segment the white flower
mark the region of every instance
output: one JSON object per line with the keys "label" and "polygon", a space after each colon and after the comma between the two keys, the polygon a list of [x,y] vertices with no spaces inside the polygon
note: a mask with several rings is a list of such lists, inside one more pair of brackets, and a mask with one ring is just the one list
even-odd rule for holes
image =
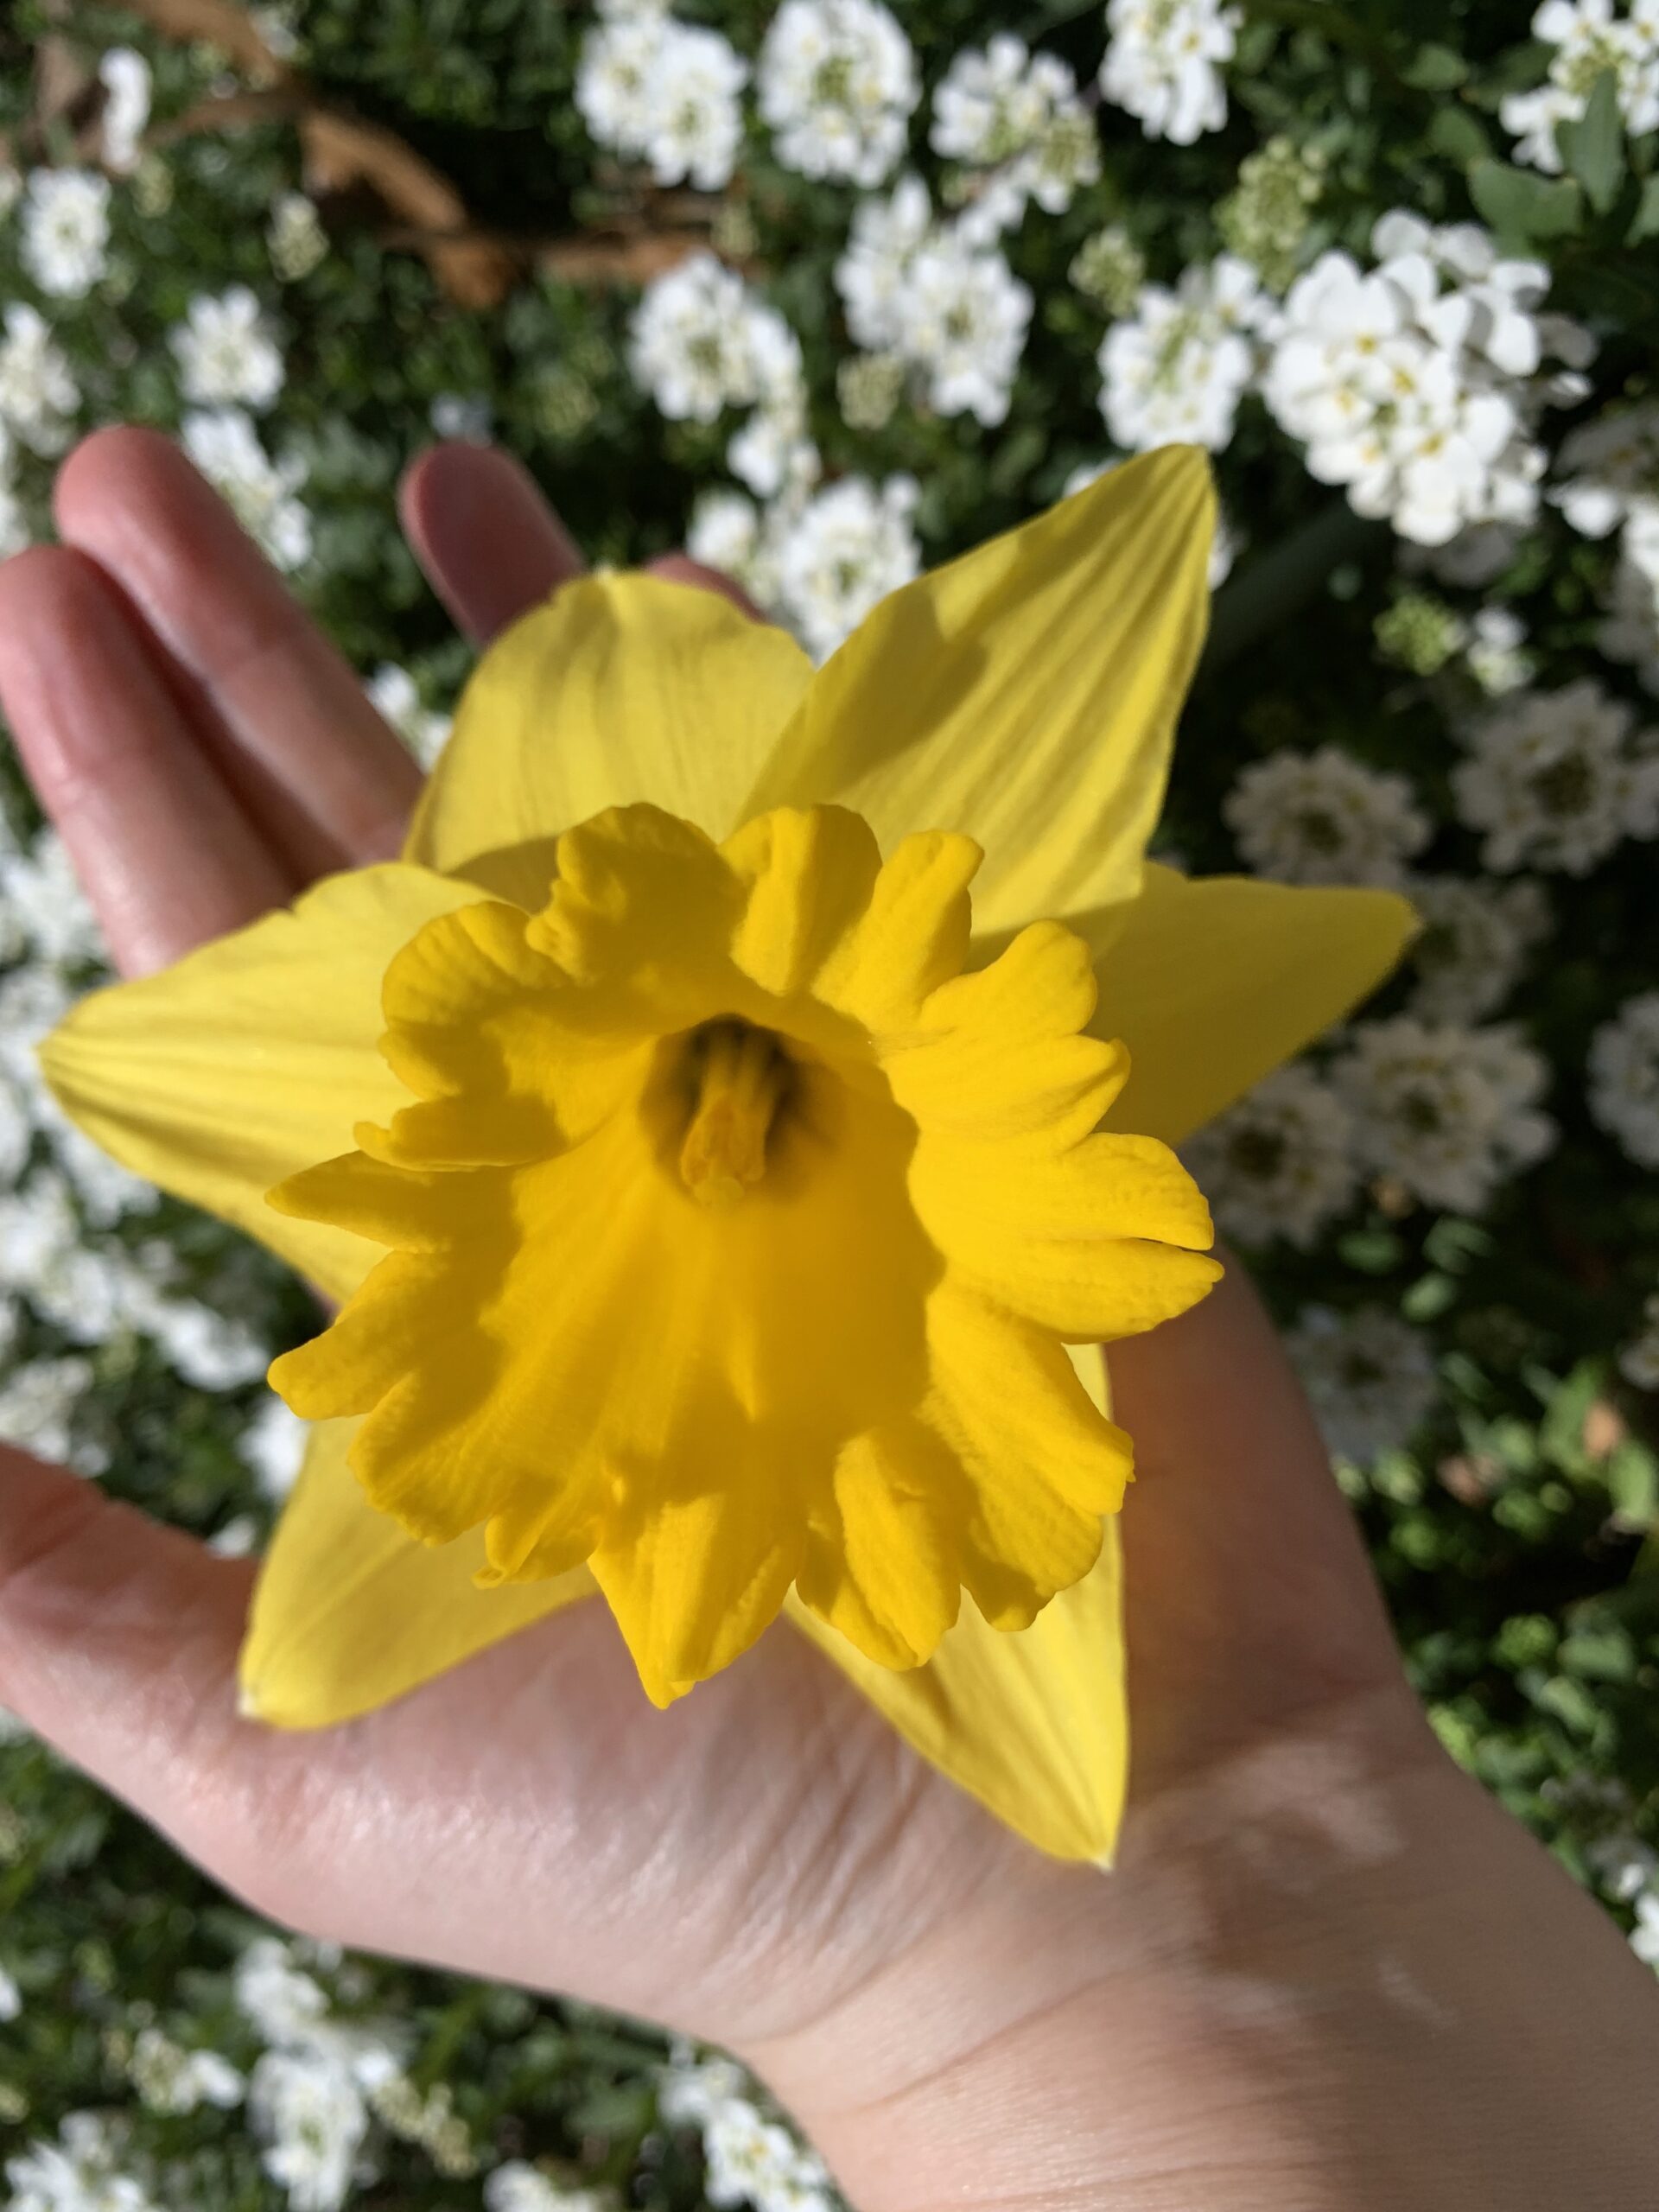
{"label": "white flower", "polygon": [[90,1362],[75,1354],[55,1358],[38,1359],[15,1369],[0,1387],[0,1440],[34,1452],[47,1459],[65,1463],[88,1475],[102,1472],[108,1463],[108,1453],[92,1442],[76,1443],[72,1433],[76,1409],[91,1388],[93,1375]]}
{"label": "white flower", "polygon": [[996,248],[975,244],[961,227],[935,226],[925,185],[906,176],[886,201],[865,201],[855,213],[848,247],[834,272],[854,340],[863,347],[889,353],[917,373],[928,404],[942,414],[971,413],[988,426],[1003,421],[1029,327],[1033,298]]}
{"label": "white flower", "polygon": [[290,1412],[283,1402],[270,1392],[262,1401],[258,1410],[236,1441],[238,1453],[253,1471],[263,1496],[278,1503],[291,1491],[302,1465],[310,1432],[309,1424]]}
{"label": "white flower", "polygon": [[68,2114],[60,2123],[56,2143],[36,2141],[22,2154],[7,2160],[4,2171],[11,2189],[6,2212],[158,2212],[148,2192],[137,2178],[120,2171],[118,2162],[125,2150],[125,2126],[97,2113],[83,2112]]}
{"label": "white flower", "polygon": [[1405,864],[1427,841],[1431,828],[1404,777],[1367,769],[1332,744],[1307,755],[1284,749],[1244,769],[1224,803],[1223,813],[1252,870],[1279,880],[1307,884],[1395,885],[1402,880]]}
{"label": "white flower", "polygon": [[430,769],[449,736],[454,717],[426,707],[415,678],[407,670],[392,664],[384,664],[375,670],[365,686],[369,696],[383,717],[403,738],[422,766]]}
{"label": "white flower", "polygon": [[1546,351],[1582,358],[1585,337],[1576,326],[1535,313],[1548,281],[1543,264],[1499,258],[1488,234],[1471,224],[1437,230],[1397,210],[1378,220],[1372,238],[1379,264],[1369,273],[1342,251],[1325,253],[1291,288],[1277,344],[1262,383],[1263,397],[1280,427],[1306,443],[1306,467],[1319,480],[1346,486],[1351,504],[1363,515],[1389,518],[1398,533],[1424,545],[1446,545],[1480,522],[1524,523],[1534,515],[1545,458],[1530,429],[1538,410],[1562,395],[1558,378],[1541,373]]}
{"label": "white flower", "polygon": [[183,396],[193,404],[210,406],[244,404],[255,410],[270,406],[280,393],[286,376],[283,356],[270,334],[258,298],[248,287],[238,285],[218,296],[198,295],[189,304],[186,321],[169,333],[169,343],[179,364]]}
{"label": "white flower", "polygon": [[0,423],[34,451],[49,458],[62,451],[70,437],[81,395],[67,359],[52,338],[50,328],[38,311],[25,303],[14,303],[4,308],[4,339],[0,340]]}
{"label": "white flower", "polygon": [[353,2190],[358,2161],[368,2126],[368,2110],[353,2074],[332,2055],[318,2048],[268,2050],[257,2063],[247,2090],[250,2116],[264,2145],[262,2163],[268,2176],[285,2190],[292,2212],[339,2212]]}
{"label": "white flower", "polygon": [[280,2046],[304,2041],[329,2012],[329,1999],[323,1987],[296,1964],[289,1945],[277,1937],[259,1937],[247,1946],[238,1959],[232,1982],[236,2003],[266,2042]]}
{"label": "white flower", "polygon": [[932,212],[925,185],[915,175],[902,177],[887,199],[861,200],[855,210],[848,247],[836,264],[835,281],[844,306],[850,333],[857,344],[872,351],[900,351],[905,316],[904,292],[912,261],[932,229]]}
{"label": "white flower", "polygon": [[705,2127],[715,2112],[728,2102],[742,2098],[750,2083],[743,2069],[734,2061],[718,2055],[696,2059],[687,2047],[680,2046],[659,2077],[658,2105],[662,2118],[670,2125]]}
{"label": "white flower", "polygon": [[594,140],[623,155],[647,161],[658,184],[672,184],[689,180],[701,190],[717,190],[731,180],[741,140],[741,93],[748,76],[747,66],[717,31],[676,22],[658,9],[614,10],[589,30],[584,41],[575,85],[575,101]]}
{"label": "white flower", "polygon": [[1620,1350],[1617,1363],[1624,1377],[1640,1389],[1659,1392],[1659,1290],[1649,1294],[1643,1306],[1644,1325],[1639,1333]]}
{"label": "white flower", "polygon": [[108,178],[87,169],[39,169],[29,173],[21,219],[20,256],[27,271],[41,291],[52,296],[70,299],[84,296],[105,273],[107,263],[111,186]]}
{"label": "white flower", "polygon": [[251,417],[240,409],[227,408],[188,413],[181,429],[189,458],[228,502],[240,522],[278,567],[289,571],[301,568],[310,556],[313,540],[311,517],[296,495],[307,476],[303,464],[293,456],[276,463],[266,454]]}
{"label": "white flower", "polygon": [[736,493],[715,489],[699,495],[686,534],[686,550],[692,559],[734,577],[760,604],[770,604],[776,597],[776,582],[765,556],[762,517],[753,500]]}
{"label": "white flower", "polygon": [[1248,263],[1224,253],[1211,265],[1188,268],[1174,291],[1154,284],[1141,288],[1133,315],[1109,327],[1097,354],[1103,381],[1099,404],[1114,442],[1130,451],[1147,450],[1171,442],[1192,442],[1220,451],[1231,437],[1237,406],[1256,368],[1254,334],[1268,327],[1272,304]]}
{"label": "white flower", "polygon": [[1366,1168],[1396,1181],[1421,1202],[1472,1214],[1481,1211],[1503,1178],[1539,1160],[1555,1143],[1556,1127],[1536,1106],[1549,1080],[1548,1064],[1507,1026],[1472,1029],[1403,1016],[1356,1027],[1347,1052],[1333,1069],[1333,1078],[1353,1117],[1357,1155]]}
{"label": "white flower", "polygon": [[751,404],[762,396],[755,330],[782,320],[754,300],[741,278],[706,251],[696,253],[646,286],[631,325],[629,354],[634,379],[669,418],[713,422],[727,406]]}
{"label": "white flower", "polygon": [[1523,649],[1528,632],[1524,622],[1508,607],[1494,605],[1481,607],[1472,618],[1464,651],[1465,664],[1488,696],[1501,696],[1526,686],[1535,672],[1536,662]]}
{"label": "white flower", "polygon": [[73,968],[103,960],[106,952],[99,924],[82,891],[67,850],[54,830],[41,830],[27,855],[0,855],[0,898],[10,903],[22,924],[25,942],[39,957],[59,967]]}
{"label": "white flower", "polygon": [[486,2212],[614,2212],[615,2199],[608,2190],[563,2188],[525,2161],[506,2161],[490,2174],[484,2183],[483,2202]]}
{"label": "white flower", "polygon": [[1223,1233],[1248,1245],[1262,1246],[1279,1237],[1307,1250],[1330,1221],[1346,1209],[1358,1185],[1350,1112],[1331,1088],[1307,1065],[1297,1064],[1281,1068],[1203,1129],[1185,1148],[1185,1161],[1210,1202]]}
{"label": "white flower", "polygon": [[1486,718],[1470,734],[1470,758],[1452,772],[1452,785],[1459,819],[1485,834],[1481,856],[1486,868],[1505,873],[1527,865],[1584,875],[1626,837],[1647,838],[1659,833],[1659,758],[1633,752],[1629,742],[1635,717],[1627,705],[1611,697],[1593,679],[1583,678],[1553,693],[1527,693]]}
{"label": "white flower", "polygon": [[[30,1154],[34,1128],[21,1093],[9,1077],[0,1074],[0,1186],[10,1186],[16,1180]],[[8,1272],[3,1262],[0,1262],[0,1272]]]}
{"label": "white flower", "polygon": [[1617,565],[1605,603],[1605,613],[1596,632],[1599,645],[1610,658],[1631,665],[1644,689],[1659,695],[1659,573],[1627,556]]}
{"label": "white flower", "polygon": [[1421,1337],[1395,1313],[1371,1305],[1344,1316],[1319,1306],[1307,1310],[1287,1338],[1287,1347],[1301,1376],[1332,1457],[1367,1468],[1384,1452],[1402,1446],[1434,1402],[1437,1392],[1433,1358]]}
{"label": "white flower", "polygon": [[974,248],[958,235],[941,231],[922,245],[909,264],[903,292],[899,351],[925,373],[929,404],[944,416],[970,413],[988,427],[1005,420],[1012,387],[1027,337],[1033,306],[1032,292],[1013,275],[1000,251]]}
{"label": "white flower", "polygon": [[930,141],[935,151],[985,173],[968,180],[968,198],[957,226],[974,243],[987,243],[1020,222],[1031,199],[1049,214],[1065,212],[1078,188],[1099,178],[1098,139],[1069,66],[1054,54],[1030,54],[1021,39],[999,30],[983,49],[969,49],[957,56],[936,91]]}
{"label": "white flower", "polygon": [[16,1980],[3,1967],[0,1967],[0,2024],[10,2023],[19,2018],[22,2009],[22,1993]]}
{"label": "white flower", "polygon": [[740,2097],[734,2097],[721,2103],[709,2116],[704,2136],[707,2171],[706,2190],[712,2206],[766,2205],[774,2188],[793,2171],[798,2155],[798,2147],[786,2128],[766,2120],[756,2107]]}
{"label": "white flower", "polygon": [[137,168],[142,150],[142,137],[149,119],[151,103],[151,72],[144,56],[130,47],[118,47],[107,49],[100,59],[98,75],[104,90],[104,105],[99,122],[104,166],[112,173],[126,175]]}
{"label": "white flower", "polygon": [[298,282],[316,268],[327,256],[329,243],[315,204],[302,192],[290,191],[281,194],[273,200],[266,238],[273,269],[285,282]]}
{"label": "white flower", "polygon": [[1643,1963],[1659,1971],[1659,1890],[1650,1890],[1637,1899],[1635,1904],[1636,1925],[1629,1938],[1631,1949]]}
{"label": "white flower", "polygon": [[844,179],[867,188],[881,183],[901,156],[921,88],[915,58],[899,22],[879,0],[785,0],[767,30],[759,60],[757,80],[761,116],[773,133],[779,162],[809,177]]}
{"label": "white flower", "polygon": [[1227,116],[1226,92],[1219,67],[1233,58],[1242,11],[1215,0],[1109,0],[1106,16],[1110,38],[1098,78],[1103,96],[1140,120],[1146,136],[1189,145],[1206,131],[1222,129]]}
{"label": "white flower", "polygon": [[1406,887],[1424,926],[1407,954],[1417,975],[1410,1010],[1424,1021],[1473,1022],[1496,1009],[1510,995],[1522,971],[1528,954],[1549,930],[1549,910],[1542,887],[1529,880],[1500,885],[1448,877],[1414,879]]}
{"label": "white flower", "polygon": [[1627,1000],[1616,1016],[1596,1030],[1589,1054],[1590,1107],[1596,1122],[1616,1136],[1630,1157],[1642,1166],[1659,1168],[1659,990]]}
{"label": "white flower", "polygon": [[127,2069],[143,2101],[150,2110],[168,2114],[187,2114],[205,2105],[227,2110],[241,2101],[245,2085],[241,2072],[220,2055],[208,2050],[187,2050],[155,2026],[147,2026],[137,2036]]}
{"label": "white flower", "polygon": [[1659,127],[1659,10],[1637,3],[1627,21],[1615,18],[1612,0],[1545,0],[1532,19],[1533,36],[1553,49],[1546,83],[1538,88],[1505,95],[1499,110],[1503,128],[1517,137],[1514,158],[1554,175],[1563,167],[1555,135],[1559,124],[1582,118],[1597,79],[1608,70],[1614,74],[1620,112],[1630,135],[1638,137]]}
{"label": "white flower", "polygon": [[815,657],[826,658],[880,601],[919,572],[921,553],[911,523],[918,490],[912,478],[893,477],[879,488],[862,478],[843,478],[809,500],[782,531],[775,556],[781,610]]}

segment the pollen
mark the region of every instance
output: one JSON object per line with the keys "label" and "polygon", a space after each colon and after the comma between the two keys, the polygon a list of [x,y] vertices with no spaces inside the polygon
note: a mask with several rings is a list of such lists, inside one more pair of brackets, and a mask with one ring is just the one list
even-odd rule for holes
{"label": "pollen", "polygon": [[687,1189],[700,1204],[716,1210],[737,1205],[765,1175],[769,1136],[789,1083],[790,1064],[774,1038],[763,1029],[735,1020],[710,1023],[695,1036],[690,1049],[696,1100],[679,1156],[679,1173]]}

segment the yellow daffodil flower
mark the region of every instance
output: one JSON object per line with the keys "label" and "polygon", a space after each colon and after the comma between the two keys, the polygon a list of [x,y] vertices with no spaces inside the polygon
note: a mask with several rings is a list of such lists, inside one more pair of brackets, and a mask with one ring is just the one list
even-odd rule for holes
{"label": "yellow daffodil flower", "polygon": [[600,1591],[659,1705],[734,1660],[785,1610],[930,1758],[1045,1850],[1071,1858],[1109,1853],[1124,1788],[1125,1741],[1116,1515],[1130,1471],[1129,1441],[1106,1415],[1098,1345],[1182,1313],[1218,1274],[1205,1202],[1169,1147],[1357,1001],[1393,962],[1410,917],[1389,895],[1185,879],[1146,861],[1177,715],[1204,632],[1211,492],[1200,455],[1164,449],[887,599],[824,668],[716,596],[638,575],[569,583],[485,653],[398,862],[346,874],[159,976],[93,995],[48,1040],[44,1067],[67,1111],[128,1166],[257,1235],[343,1305],[330,1327],[273,1365],[272,1383],[318,1428],[261,1577],[242,1669],[248,1709],[277,1726],[314,1727],[369,1709],[556,1607]]}

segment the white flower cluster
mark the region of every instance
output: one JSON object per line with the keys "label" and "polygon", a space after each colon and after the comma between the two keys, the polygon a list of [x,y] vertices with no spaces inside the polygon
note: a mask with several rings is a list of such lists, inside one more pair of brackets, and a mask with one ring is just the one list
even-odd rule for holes
{"label": "white flower cluster", "polygon": [[848,247],[836,265],[835,279],[855,344],[902,365],[918,384],[925,404],[943,416],[970,414],[988,428],[1004,421],[1031,320],[1033,297],[996,247],[977,243],[957,224],[936,222],[925,186],[914,176],[904,178],[888,199],[865,200],[855,213]]}
{"label": "white flower cluster", "polygon": [[1564,480],[1551,494],[1573,528],[1596,539],[1620,531],[1619,562],[1611,579],[1598,642],[1609,657],[1634,665],[1646,688],[1659,693],[1659,399],[1606,412],[1574,430],[1564,442],[1557,461]]}
{"label": "white flower cluster", "polygon": [[276,566],[289,572],[302,568],[311,556],[315,535],[310,514],[298,496],[308,473],[296,455],[274,460],[266,451],[251,416],[239,407],[223,407],[188,413],[181,425],[182,442],[191,460],[226,499],[243,525]]}
{"label": "white flower cluster", "polygon": [[817,478],[818,458],[805,432],[805,387],[800,344],[785,320],[709,252],[697,252],[648,284],[630,327],[630,362],[635,379],[668,418],[711,423],[728,409],[754,409],[753,417],[728,446],[728,462],[735,474],[762,497]]}
{"label": "white flower cluster", "polygon": [[1363,1168],[1395,1185],[1408,1198],[1474,1215],[1483,1210],[1503,1179],[1542,1159],[1556,1141],[1555,1125],[1537,1106],[1549,1082],[1548,1063],[1508,1025],[1469,1028],[1402,1015],[1356,1027],[1332,1078],[1353,1119],[1355,1155]]}
{"label": "white flower cluster", "polygon": [[7,2201],[7,2212],[160,2212],[149,2192],[124,2165],[130,2129],[123,2120],[92,2111],[69,2113],[60,2125],[56,2141],[36,2140],[24,2152],[6,2160],[5,2173],[11,2192]]}
{"label": "white flower cluster", "polygon": [[402,2076],[402,2051],[391,2029],[343,2024],[333,2018],[331,1999],[322,1984],[300,1961],[295,1948],[275,1937],[261,1937],[247,1947],[238,1961],[233,1981],[236,2003],[267,2046],[248,2082],[247,2103],[267,2174],[285,2193],[292,2212],[340,2212],[359,2179],[372,2178],[368,2146],[374,2096]]}
{"label": "white flower cluster", "polygon": [[877,0],[784,0],[767,31],[759,60],[758,89],[760,114],[774,135],[774,150],[780,164],[810,178],[845,180],[868,189],[887,178],[905,150],[910,119],[920,98],[920,79],[914,53],[896,17]]}
{"label": "white flower cluster", "polygon": [[657,182],[666,186],[688,181],[702,190],[717,190],[731,180],[743,137],[741,96],[750,73],[726,38],[713,29],[679,22],[669,13],[665,0],[605,0],[601,19],[585,38],[575,84],[575,102],[595,143],[648,164]]}
{"label": "white flower cluster", "polygon": [[911,521],[918,493],[913,479],[897,475],[878,486],[861,478],[844,478],[799,500],[778,502],[764,513],[739,493],[707,494],[694,514],[686,543],[692,557],[732,575],[758,602],[797,632],[815,658],[826,658],[879,601],[919,573],[921,551]]}
{"label": "white flower cluster", "polygon": [[283,390],[285,374],[284,359],[272,335],[257,296],[246,286],[235,286],[219,296],[200,295],[190,302],[185,321],[170,334],[169,342],[178,363],[182,395],[191,404],[207,407],[244,405],[257,412],[271,405]]}
{"label": "white flower cluster", "polygon": [[1401,1447],[1434,1403],[1437,1389],[1433,1360],[1423,1338],[1395,1313],[1373,1305],[1344,1315],[1320,1306],[1306,1310],[1287,1341],[1332,1456],[1364,1470],[1385,1452]]}
{"label": "white flower cluster", "polygon": [[930,141],[934,151],[966,167],[958,231],[971,244],[985,244],[1019,225],[1030,201],[1054,215],[1066,210],[1078,189],[1099,178],[1098,137],[1069,66],[1056,55],[1030,53],[1022,41],[1010,32],[997,32],[984,49],[968,49],[956,58],[935,92]]}
{"label": "white flower cluster", "polygon": [[103,167],[115,175],[128,176],[139,166],[143,134],[149,120],[152,96],[152,74],[146,59],[133,48],[118,47],[105,50],[99,61],[98,73],[104,100],[99,123]]}
{"label": "white flower cluster", "polygon": [[512,2160],[496,2168],[486,2178],[483,2190],[484,2212],[620,2212],[613,2192],[584,2188],[566,2188],[526,2161]]}
{"label": "white flower cluster", "polygon": [[833,2212],[837,2201],[823,2164],[777,2120],[767,2117],[747,2093],[752,2087],[740,2068],[725,2058],[696,2059],[682,2052],[661,2079],[658,2101],[662,2118],[671,2125],[693,2125],[702,2132],[707,2165],[706,2194],[715,2207],[750,2206],[757,2212]]}
{"label": "white flower cluster", "polygon": [[1370,770],[1337,747],[1327,744],[1309,755],[1283,749],[1243,770],[1222,809],[1246,861],[1255,873],[1288,883],[1395,886],[1403,880],[1405,865],[1427,842],[1431,829],[1403,776]]}
{"label": "white flower cluster", "polygon": [[1410,1011],[1429,1023],[1473,1022],[1497,1010],[1511,994],[1524,970],[1528,955],[1549,931],[1551,915],[1543,887],[1529,879],[1498,885],[1451,876],[1413,879],[1406,887],[1423,926],[1408,952],[1416,979]]}
{"label": "white flower cluster", "polygon": [[109,179],[97,171],[74,168],[35,168],[29,175],[21,217],[20,254],[26,271],[44,295],[69,301],[85,296],[104,276],[108,265],[111,188]]}
{"label": "white flower cluster", "polygon": [[1184,1158],[1207,1197],[1223,1234],[1248,1247],[1262,1248],[1278,1237],[1305,1251],[1351,1202],[1358,1184],[1351,1111],[1333,1090],[1308,1065],[1299,1063],[1280,1069],[1198,1134],[1185,1148]]}
{"label": "white flower cluster", "polygon": [[1586,677],[1551,693],[1528,692],[1494,711],[1468,734],[1469,757],[1452,772],[1452,786],[1459,819],[1484,834],[1483,865],[1502,874],[1530,866],[1584,876],[1626,838],[1659,836],[1659,733],[1645,733],[1632,741],[1636,717],[1627,704],[1609,696],[1595,680]]}
{"label": "white flower cluster", "polygon": [[[1499,257],[1490,234],[1472,223],[1437,228],[1397,209],[1379,219],[1372,236],[1376,266],[1366,270],[1344,251],[1325,252],[1292,287],[1262,391],[1280,427],[1306,444],[1308,470],[1321,481],[1344,486],[1357,513],[1389,519],[1399,534],[1426,545],[1442,545],[1471,526],[1489,522],[1528,523],[1535,515],[1547,459],[1532,430],[1544,404],[1580,396],[1591,343],[1576,324],[1535,312],[1548,290],[1548,273],[1541,264]],[[1546,354],[1568,364],[1568,373],[1541,374]]]}
{"label": "white flower cluster", "polygon": [[1196,442],[1219,452],[1231,440],[1238,404],[1258,370],[1262,347],[1277,328],[1277,308],[1250,264],[1225,252],[1210,264],[1190,266],[1173,289],[1155,284],[1141,288],[1132,315],[1110,325],[1097,356],[1103,379],[1100,404],[1109,435],[1125,451],[1141,451],[1176,442]]}
{"label": "white flower cluster", "polygon": [[453,723],[452,715],[427,707],[415,676],[406,669],[394,664],[383,664],[372,672],[365,687],[370,698],[386,721],[402,737],[422,766],[430,770],[448,740]]}
{"label": "white flower cluster", "polygon": [[1589,1058],[1591,1111],[1598,1122],[1616,1136],[1630,1159],[1648,1168],[1659,1167],[1659,990],[1634,996],[1593,1036]]}
{"label": "white flower cluster", "polygon": [[1226,121],[1227,102],[1222,68],[1233,57],[1243,11],[1219,0],[1109,0],[1107,15],[1109,41],[1098,79],[1104,97],[1141,121],[1145,136],[1190,145],[1205,132],[1221,129]]}
{"label": "white flower cluster", "polygon": [[1612,0],[1545,0],[1531,21],[1534,38],[1552,49],[1546,81],[1536,88],[1505,95],[1499,112],[1503,128],[1517,138],[1514,158],[1550,174],[1559,174],[1563,165],[1556,134],[1560,125],[1582,118],[1597,81],[1606,72],[1613,75],[1623,124],[1630,136],[1638,137],[1659,128],[1659,0],[1634,0],[1627,16],[1617,16]]}

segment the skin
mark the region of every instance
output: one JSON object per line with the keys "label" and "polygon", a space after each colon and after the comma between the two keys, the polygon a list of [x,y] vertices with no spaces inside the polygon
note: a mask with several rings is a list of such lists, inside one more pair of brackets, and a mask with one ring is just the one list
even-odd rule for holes
{"label": "skin", "polygon": [[[1659,2160],[1659,1987],[1596,1906],[1443,1756],[1421,1719],[1306,1405],[1240,1272],[1193,1314],[1113,1352],[1116,1412],[1140,1440],[1140,1476],[1124,1513],[1136,1765],[1120,1866],[1112,1875],[1046,1862],[921,1764],[803,1639],[786,1629],[664,1714],[648,1707],[602,1606],[551,1618],[375,1715],[323,1734],[286,1738],[238,1718],[232,1681],[251,1574],[57,1470],[0,1448],[0,1700],[259,1910],[315,1936],[601,2001],[728,2044],[790,2101],[863,2212],[1112,2206],[1114,2212],[1427,2212],[1650,2208]],[[290,897],[315,874],[394,854],[418,775],[353,678],[176,450],[153,433],[102,431],[65,463],[57,493],[62,545],[30,550],[0,568],[0,700],[126,974],[144,973]],[[460,627],[480,641],[581,569],[579,552],[515,463],[478,448],[449,445],[424,455],[403,487],[404,527]],[[677,556],[667,573],[738,598],[734,586]]]}

